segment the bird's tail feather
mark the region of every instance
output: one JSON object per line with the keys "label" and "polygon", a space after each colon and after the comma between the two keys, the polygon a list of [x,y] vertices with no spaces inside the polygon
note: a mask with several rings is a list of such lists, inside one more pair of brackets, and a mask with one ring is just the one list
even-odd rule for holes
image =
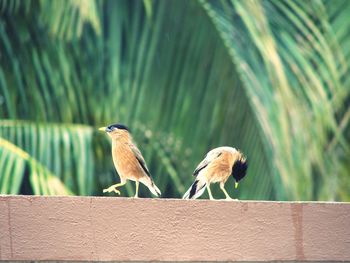
{"label": "bird's tail feather", "polygon": [[149,190],[150,190],[152,194],[158,197],[162,196],[161,195],[161,192],[157,186],[155,184],[152,179],[148,177],[147,180],[142,180],[141,178],[140,182],[147,186]]}
{"label": "bird's tail feather", "polygon": [[161,195],[161,192],[159,188],[157,187],[153,181],[152,180],[152,184],[151,187],[148,187],[151,192],[158,197],[162,196]]}
{"label": "bird's tail feather", "polygon": [[195,199],[201,196],[206,188],[206,183],[204,180],[196,179],[186,193],[184,194],[183,199]]}

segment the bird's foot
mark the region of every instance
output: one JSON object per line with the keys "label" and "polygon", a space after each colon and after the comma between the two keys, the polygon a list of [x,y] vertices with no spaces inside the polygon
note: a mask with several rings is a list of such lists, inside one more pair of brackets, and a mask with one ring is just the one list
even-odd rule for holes
{"label": "bird's foot", "polygon": [[117,190],[117,187],[113,186],[110,187],[105,189],[103,189],[103,193],[109,192],[108,193],[114,192],[119,195],[121,194],[119,190]]}

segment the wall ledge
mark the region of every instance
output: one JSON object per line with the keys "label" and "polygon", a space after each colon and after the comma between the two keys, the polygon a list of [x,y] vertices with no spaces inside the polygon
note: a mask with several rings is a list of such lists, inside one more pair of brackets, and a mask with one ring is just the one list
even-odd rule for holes
{"label": "wall ledge", "polygon": [[259,201],[223,201],[164,199],[140,199],[113,197],[74,197],[22,196],[0,195],[0,260],[26,260],[122,261],[280,261],[350,261],[350,203],[322,202],[281,202]]}

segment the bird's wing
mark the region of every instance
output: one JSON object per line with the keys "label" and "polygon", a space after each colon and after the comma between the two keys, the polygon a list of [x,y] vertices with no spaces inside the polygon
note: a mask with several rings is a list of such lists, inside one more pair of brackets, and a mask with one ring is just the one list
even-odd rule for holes
{"label": "bird's wing", "polygon": [[221,151],[215,149],[209,152],[208,152],[204,159],[202,160],[194,171],[193,174],[193,176],[197,176],[201,170],[208,166],[213,160],[219,157],[222,153]]}
{"label": "bird's wing", "polygon": [[145,161],[139,149],[133,144],[129,144],[130,148],[134,154],[139,163],[144,171],[149,177],[150,175],[150,173],[147,166]]}

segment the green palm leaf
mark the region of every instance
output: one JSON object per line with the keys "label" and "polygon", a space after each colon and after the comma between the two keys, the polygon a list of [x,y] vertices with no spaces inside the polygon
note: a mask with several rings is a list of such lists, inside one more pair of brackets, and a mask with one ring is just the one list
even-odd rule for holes
{"label": "green palm leaf", "polygon": [[[35,163],[30,167],[40,167],[34,170],[39,172],[37,178],[45,179],[41,175],[44,167],[51,172],[50,176],[55,175],[71,189],[76,193],[82,195],[92,194],[92,189],[94,169],[94,164],[92,144],[92,130],[89,126],[77,125],[51,124],[47,123],[43,124],[25,121],[0,120],[0,136],[14,144],[16,148],[20,149],[27,154],[24,160],[34,159]],[[24,173],[18,172],[18,176]],[[35,174],[33,171],[33,179]]]}
{"label": "green palm leaf", "polygon": [[44,166],[41,165],[36,159],[32,158],[29,154],[10,142],[0,137],[0,171],[1,169],[0,178],[0,193],[5,194],[16,194],[20,193],[20,189],[24,175],[29,177],[32,188],[34,194],[39,195],[68,195],[72,194],[70,190],[56,177]]}

